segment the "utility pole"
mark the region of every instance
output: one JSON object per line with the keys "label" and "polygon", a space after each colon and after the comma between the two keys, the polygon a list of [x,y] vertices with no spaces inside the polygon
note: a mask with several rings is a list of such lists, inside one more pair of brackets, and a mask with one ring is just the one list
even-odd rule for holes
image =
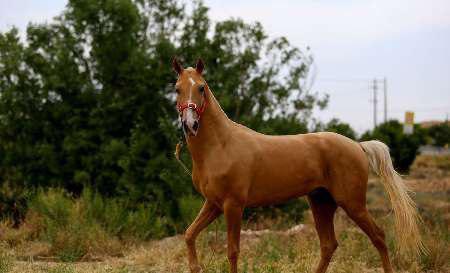
{"label": "utility pole", "polygon": [[388,78],[384,77],[383,85],[384,91],[384,121],[386,124],[387,120],[387,79]]}
{"label": "utility pole", "polygon": [[377,83],[377,79],[374,79],[373,82],[373,87],[372,85],[373,91],[373,113],[374,129],[377,125],[377,88],[378,90]]}

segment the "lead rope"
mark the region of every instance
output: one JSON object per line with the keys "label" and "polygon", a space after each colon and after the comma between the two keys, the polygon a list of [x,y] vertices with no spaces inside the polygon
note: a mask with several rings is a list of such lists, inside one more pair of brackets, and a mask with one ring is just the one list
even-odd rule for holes
{"label": "lead rope", "polygon": [[[179,163],[183,168],[186,173],[190,176],[192,176],[191,172],[189,170],[185,164],[184,164],[180,158],[180,153],[183,146],[183,141],[181,137],[179,141],[176,145],[175,151],[174,153],[175,157]],[[216,248],[218,245],[218,223],[216,220],[215,225],[215,232],[214,245],[212,248],[212,254],[211,258],[209,262],[211,263],[212,259],[214,259],[216,255]]]}
{"label": "lead rope", "polygon": [[176,145],[175,152],[175,154],[174,152],[175,157],[179,163],[183,168],[187,175],[192,176],[192,174],[185,164],[184,164],[180,158],[180,153],[183,146],[183,143],[181,139]]}

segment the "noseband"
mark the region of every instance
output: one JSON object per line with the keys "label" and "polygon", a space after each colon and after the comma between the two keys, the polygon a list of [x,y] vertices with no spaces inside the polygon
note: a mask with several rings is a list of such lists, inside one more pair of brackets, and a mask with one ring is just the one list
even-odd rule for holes
{"label": "noseband", "polygon": [[194,110],[197,114],[198,116],[198,120],[200,120],[203,113],[204,113],[206,106],[206,99],[204,94],[202,106],[201,104],[200,108],[196,103],[190,102],[179,104],[177,106],[179,113],[180,116],[182,116],[183,111],[186,109],[190,109]]}

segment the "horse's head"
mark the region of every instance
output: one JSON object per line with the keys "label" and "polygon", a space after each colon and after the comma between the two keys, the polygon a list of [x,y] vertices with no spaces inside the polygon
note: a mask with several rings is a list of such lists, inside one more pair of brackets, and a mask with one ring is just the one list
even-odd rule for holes
{"label": "horse's head", "polygon": [[206,89],[208,88],[205,81],[202,76],[204,65],[201,59],[198,60],[195,68],[191,68],[191,67],[184,69],[175,57],[172,63],[173,68],[178,75],[178,78],[175,87],[177,94],[177,109],[178,109],[184,133],[193,136],[197,135],[200,124],[200,120],[206,106]]}

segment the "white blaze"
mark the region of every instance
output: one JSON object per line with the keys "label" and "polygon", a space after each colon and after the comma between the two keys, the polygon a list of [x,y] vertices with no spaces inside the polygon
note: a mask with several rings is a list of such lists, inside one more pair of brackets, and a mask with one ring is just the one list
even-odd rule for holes
{"label": "white blaze", "polygon": [[189,100],[188,102],[192,102],[192,88],[195,84],[195,81],[190,77],[189,76],[189,80],[191,83],[190,91]]}
{"label": "white blaze", "polygon": [[[194,110],[190,108],[186,109],[186,123],[190,130],[191,129],[193,132],[193,125],[196,120],[195,121],[194,114]],[[190,92],[189,95],[188,103],[191,103],[192,101],[192,91],[194,84],[195,86],[195,81],[190,77],[189,76],[189,80],[191,84],[191,86],[189,92]]]}

